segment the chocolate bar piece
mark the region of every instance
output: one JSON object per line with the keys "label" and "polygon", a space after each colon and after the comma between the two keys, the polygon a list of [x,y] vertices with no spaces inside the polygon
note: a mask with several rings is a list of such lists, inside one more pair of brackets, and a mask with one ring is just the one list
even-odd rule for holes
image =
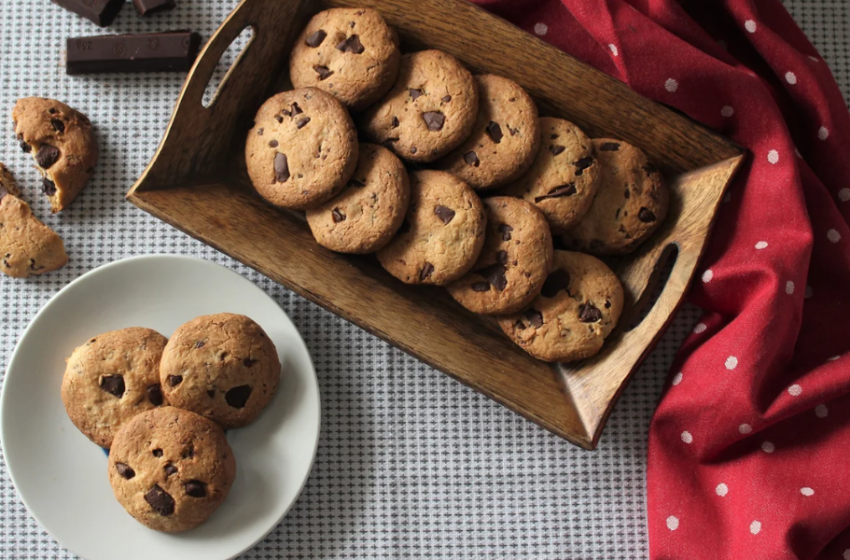
{"label": "chocolate bar piece", "polygon": [[84,37],[67,39],[66,73],[70,75],[111,72],[186,71],[190,69],[197,55],[201,40],[197,33],[185,31],[159,33]]}
{"label": "chocolate bar piece", "polygon": [[124,0],[52,0],[52,2],[67,10],[71,11],[88,19],[99,26],[104,27],[110,25],[124,4]]}
{"label": "chocolate bar piece", "polygon": [[133,0],[134,5],[139,14],[142,16],[148,15],[159,11],[163,11],[173,9],[176,5],[174,0]]}

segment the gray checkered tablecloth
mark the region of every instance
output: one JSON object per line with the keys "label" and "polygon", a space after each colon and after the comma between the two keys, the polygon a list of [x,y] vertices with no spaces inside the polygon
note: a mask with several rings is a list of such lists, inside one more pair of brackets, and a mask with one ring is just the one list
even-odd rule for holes
{"label": "gray checkered tablecloth", "polygon": [[[283,523],[243,558],[507,558],[634,559],[647,557],[645,509],[645,462],[648,423],[676,349],[698,318],[698,310],[686,307],[623,395],[595,453],[580,450],[241,265],[132,207],[122,198],[156,150],[184,78],[182,74],[110,75],[69,78],[63,70],[64,38],[99,32],[93,25],[43,0],[0,1],[0,113],[8,115],[17,97],[40,95],[64,100],[88,114],[97,127],[103,154],[95,178],[68,212],[50,217],[46,199],[34,194],[38,176],[7,128],[0,146],[0,159],[14,170],[37,214],[64,237],[72,261],[63,271],[24,281],[0,277],[0,368],[3,372],[17,339],[38,309],[65,284],[95,267],[124,257],[153,253],[173,253],[198,256],[233,268],[273,295],[299,328],[315,361],[323,398],[323,430],[314,471],[299,501]],[[838,77],[846,98],[850,98],[850,0],[783,0]],[[61,548],[28,515],[0,462],[0,559],[75,558]],[[178,0],[177,10],[142,21],[128,5],[110,29],[111,33],[190,28],[208,38],[237,2],[233,0]]]}

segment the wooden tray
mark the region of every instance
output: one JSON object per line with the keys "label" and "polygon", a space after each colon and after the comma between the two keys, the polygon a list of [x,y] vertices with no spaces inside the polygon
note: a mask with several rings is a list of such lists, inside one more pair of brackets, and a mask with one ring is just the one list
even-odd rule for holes
{"label": "wooden tray", "polygon": [[[628,87],[463,0],[243,0],[209,41],[191,70],[159,149],[127,197],[135,205],[242,262],[577,445],[593,450],[615,402],[628,380],[664,332],[681,301],[702,252],[721,197],[744,155],[738,146],[682,116],[631,91]],[[439,288],[406,286],[385,273],[374,258],[336,254],[316,245],[302,216],[272,208],[255,195],[244,168],[243,145],[256,110],[269,95],[286,88],[286,67],[291,45],[313,12],[335,6],[374,6],[400,34],[405,51],[427,46],[450,52],[474,71],[496,73],[515,80],[533,94],[543,114],[561,116],[578,124],[592,137],[620,137],[646,150],[668,178],[673,192],[670,215],[662,229],[636,253],[613,264],[626,289],[626,306],[619,326],[596,358],[568,366],[555,366],[535,360],[508,340],[492,321],[466,312]],[[219,59],[232,41],[249,25],[255,35],[224,78],[210,107],[202,105],[202,97]],[[665,261],[679,253],[662,293],[643,320],[632,329]]]}

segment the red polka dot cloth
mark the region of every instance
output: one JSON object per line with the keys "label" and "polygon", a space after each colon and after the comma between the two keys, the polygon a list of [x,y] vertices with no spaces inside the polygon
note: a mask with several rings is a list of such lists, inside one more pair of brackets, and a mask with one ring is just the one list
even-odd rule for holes
{"label": "red polka dot cloth", "polygon": [[751,153],[725,200],[690,299],[706,313],[680,350],[650,429],[647,485],[651,559],[660,560],[732,559],[737,560],[850,559],[850,320],[850,113],[828,68],[778,0],[720,0],[713,2],[679,2],[672,0],[477,0],[477,3],[624,82],[639,93],[676,108],[746,147]]}

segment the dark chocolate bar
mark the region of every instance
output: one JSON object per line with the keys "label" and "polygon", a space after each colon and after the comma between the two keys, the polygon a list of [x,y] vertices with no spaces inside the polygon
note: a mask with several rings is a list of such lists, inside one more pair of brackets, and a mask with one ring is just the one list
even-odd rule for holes
{"label": "dark chocolate bar", "polygon": [[139,14],[143,16],[151,14],[160,11],[169,10],[175,8],[175,0],[133,0],[134,5]]}
{"label": "dark chocolate bar", "polygon": [[201,40],[197,33],[180,31],[162,33],[102,36],[71,38],[67,39],[66,72],[70,75],[111,72],[186,71],[190,69],[197,55]]}
{"label": "dark chocolate bar", "polygon": [[104,27],[110,25],[124,4],[124,0],[50,0],[54,3],[67,10],[71,11],[88,19],[99,26]]}

